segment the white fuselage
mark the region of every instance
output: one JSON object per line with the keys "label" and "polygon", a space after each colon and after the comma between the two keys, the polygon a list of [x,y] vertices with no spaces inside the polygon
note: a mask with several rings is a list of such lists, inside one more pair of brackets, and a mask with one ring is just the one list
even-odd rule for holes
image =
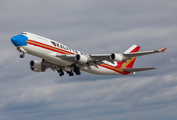
{"label": "white fuselage", "polygon": [[39,72],[45,72],[46,69],[50,68],[54,71],[57,70],[60,76],[64,76],[64,71],[71,76],[73,76],[74,74],[79,75],[82,73],[79,71],[84,71],[89,73],[101,75],[134,75],[136,71],[137,72],[142,71],[156,69],[155,67],[137,68],[133,68],[133,66],[135,62],[137,56],[139,56],[157,53],[162,53],[168,48],[165,48],[158,50],[145,51],[139,52],[140,48],[141,47],[137,45],[133,45],[129,48],[123,53],[101,54],[87,54],[74,49],[72,49],[60,43],[50,39],[37,35],[28,32],[24,32],[11,38],[11,42],[17,47],[17,50],[21,52],[20,58],[24,58],[26,53],[42,58],[42,61],[32,60],[30,63],[30,67],[32,71]]}
{"label": "white fuselage", "polygon": [[[24,50],[27,53],[41,58],[53,64],[60,66],[69,66],[74,63],[55,56],[60,54],[62,54],[60,55],[67,54],[75,55],[78,54],[86,54],[77,50],[72,49],[60,43],[50,39],[37,35],[30,33],[21,33],[24,35],[27,37],[28,37],[27,44],[26,46],[20,46],[20,48]],[[90,66],[89,68],[85,66],[80,67],[80,70],[94,74],[105,75],[122,75],[121,71],[122,72],[124,72],[120,69],[115,68],[114,69],[115,65],[107,61],[105,61],[105,64],[100,64],[96,67],[94,66]],[[133,75],[134,73],[135,72],[126,73],[126,75]],[[117,64],[117,62],[114,63]]]}

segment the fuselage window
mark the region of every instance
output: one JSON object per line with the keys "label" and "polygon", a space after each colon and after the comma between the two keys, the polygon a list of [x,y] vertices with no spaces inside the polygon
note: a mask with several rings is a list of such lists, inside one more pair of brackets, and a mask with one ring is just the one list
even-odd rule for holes
{"label": "fuselage window", "polygon": [[76,53],[78,53],[76,49],[75,52]]}
{"label": "fuselage window", "polygon": [[66,47],[66,50],[68,50],[68,47]]}
{"label": "fuselage window", "polygon": [[61,48],[63,49],[63,46],[61,44],[60,47]]}
{"label": "fuselage window", "polygon": [[57,46],[58,47],[60,47],[58,43]]}
{"label": "fuselage window", "polygon": [[62,47],[65,49],[63,50],[66,50],[66,46]]}

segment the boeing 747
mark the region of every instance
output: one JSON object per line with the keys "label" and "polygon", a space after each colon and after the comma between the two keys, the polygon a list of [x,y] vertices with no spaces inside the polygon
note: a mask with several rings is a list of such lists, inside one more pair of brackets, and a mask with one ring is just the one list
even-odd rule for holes
{"label": "boeing 747", "polygon": [[54,71],[58,71],[59,75],[59,76],[63,76],[65,72],[71,76],[75,75],[73,74],[80,75],[82,70],[83,71],[94,74],[103,75],[134,75],[135,73],[136,72],[148,70],[155,69],[154,67],[144,68],[133,68],[134,63],[136,59],[136,57],[149,54],[160,53],[164,52],[167,49],[165,48],[158,50],[153,50],[149,51],[139,52],[140,48],[140,46],[134,45],[132,45],[129,49],[122,53],[102,54],[87,54],[71,48],[64,45],[60,43],[50,39],[34,34],[28,32],[24,32],[11,38],[12,43],[14,44],[19,52],[21,52],[20,57],[20,58],[24,58],[26,53],[42,58],[42,60],[31,60],[30,65],[31,70],[37,72],[45,72],[46,69],[50,68]]}

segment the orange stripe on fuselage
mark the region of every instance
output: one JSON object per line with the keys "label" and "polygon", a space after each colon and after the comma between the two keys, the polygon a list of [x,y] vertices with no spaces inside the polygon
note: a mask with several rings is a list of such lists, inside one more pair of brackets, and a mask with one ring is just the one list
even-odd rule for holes
{"label": "orange stripe on fuselage", "polygon": [[56,52],[63,54],[76,54],[59,48],[48,45],[43,43],[34,41],[33,40],[29,40],[28,39],[27,44],[29,44],[39,47],[50,50]]}
{"label": "orange stripe on fuselage", "polygon": [[98,65],[100,66],[111,70],[125,75],[129,74],[130,72],[123,71],[122,68],[116,68],[113,66],[106,64],[101,64],[103,65]]}
{"label": "orange stripe on fuselage", "polygon": [[[108,64],[101,64],[97,66],[103,67],[116,72],[126,75],[130,73],[130,72],[123,71],[122,68],[125,68],[130,65],[132,61],[134,61],[135,61],[136,57],[133,57],[133,60],[131,59],[126,61],[128,62],[118,62],[118,64],[115,68],[115,66],[112,66]],[[55,47],[39,42],[38,42],[31,40],[27,40],[27,44],[33,45],[39,47],[49,50],[62,54],[75,54],[77,53],[73,53],[59,48]],[[137,48],[136,48],[131,52],[137,52]]]}

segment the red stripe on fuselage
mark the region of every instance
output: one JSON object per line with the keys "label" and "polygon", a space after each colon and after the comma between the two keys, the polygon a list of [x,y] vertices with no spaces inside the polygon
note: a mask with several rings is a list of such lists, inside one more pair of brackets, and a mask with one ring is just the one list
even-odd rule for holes
{"label": "red stripe on fuselage", "polygon": [[33,40],[29,40],[28,39],[27,44],[29,44],[39,47],[50,50],[56,52],[63,54],[75,54],[77,53],[70,52],[59,48],[48,45],[43,43],[34,41]]}
{"label": "red stripe on fuselage", "polygon": [[98,65],[100,66],[111,70],[122,74],[125,75],[129,74],[130,72],[123,71],[121,68],[117,68],[113,66],[106,64],[100,64],[102,65]]}
{"label": "red stripe on fuselage", "polygon": [[[62,54],[75,54],[77,53],[73,53],[59,48],[48,45],[43,43],[32,40],[28,40],[27,43],[28,44],[36,46],[42,48],[56,52]],[[121,70],[121,66],[123,66],[121,65],[120,64],[122,64],[125,62],[119,62],[119,64],[120,66],[120,67],[115,66],[117,67],[115,67],[108,64],[101,64],[97,66],[103,67],[116,72],[126,75],[130,73],[131,72],[128,72]]]}

